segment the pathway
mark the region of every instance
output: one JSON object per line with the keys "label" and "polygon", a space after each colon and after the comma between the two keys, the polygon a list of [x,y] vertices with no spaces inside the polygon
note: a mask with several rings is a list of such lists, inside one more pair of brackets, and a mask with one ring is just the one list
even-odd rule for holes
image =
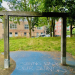
{"label": "pathway", "polygon": [[32,51],[16,51],[14,52],[10,52],[10,56],[16,63],[16,67],[12,74],[10,75],[75,75],[75,59],[72,58],[71,55],[67,54],[67,64],[69,64],[69,66],[61,66],[60,63],[61,58],[60,60],[61,55],[60,57],[60,52],[46,52]]}

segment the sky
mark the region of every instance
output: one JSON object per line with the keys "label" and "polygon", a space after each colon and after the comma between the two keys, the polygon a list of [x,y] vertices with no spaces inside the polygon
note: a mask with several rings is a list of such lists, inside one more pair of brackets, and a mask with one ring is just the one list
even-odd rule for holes
{"label": "sky", "polygon": [[7,4],[7,2],[3,1],[2,2],[2,6],[8,10],[9,11],[11,11],[11,8],[10,10]]}

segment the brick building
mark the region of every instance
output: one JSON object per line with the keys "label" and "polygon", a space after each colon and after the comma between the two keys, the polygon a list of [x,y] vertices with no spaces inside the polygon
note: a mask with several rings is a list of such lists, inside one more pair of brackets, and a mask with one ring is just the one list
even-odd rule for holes
{"label": "brick building", "polygon": [[[27,20],[23,21],[25,22],[21,21],[20,22],[20,26],[17,22],[17,24],[12,23],[14,22],[9,22],[9,37],[13,37],[20,36],[25,37],[23,36],[28,37],[29,37],[29,26]],[[32,30],[31,32],[31,36],[33,37],[37,37],[41,34],[46,34],[45,26],[41,27],[35,27],[33,32]],[[61,26],[62,22],[61,24],[61,18],[57,21],[55,21],[55,35],[61,36]],[[3,38],[4,34],[4,29],[1,19],[0,21],[0,38]],[[70,27],[67,27],[67,30],[70,30]]]}
{"label": "brick building", "polygon": [[[62,19],[61,18],[57,21],[55,21],[55,35],[61,36],[61,29]],[[67,29],[66,30],[70,31],[70,26],[69,26],[65,28]]]}
{"label": "brick building", "polygon": [[0,39],[3,38],[4,34],[4,31],[2,22],[0,22]]}
{"label": "brick building", "polygon": [[[29,26],[27,21],[22,22],[24,21],[20,21],[20,26],[17,22],[17,24],[12,23],[14,22],[9,22],[9,37],[13,37],[20,36],[25,37],[23,36],[28,37],[29,37]],[[36,37],[40,35],[40,34],[44,34],[46,31],[45,30],[45,26],[41,27],[36,27],[35,26],[34,31],[31,31],[31,35],[32,37]],[[4,34],[4,28],[2,22],[0,22],[0,38],[3,38]]]}

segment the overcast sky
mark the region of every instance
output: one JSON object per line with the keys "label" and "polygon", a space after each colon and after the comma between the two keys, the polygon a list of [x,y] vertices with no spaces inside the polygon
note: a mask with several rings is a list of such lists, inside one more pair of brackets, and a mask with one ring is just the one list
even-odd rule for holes
{"label": "overcast sky", "polygon": [[10,10],[7,4],[7,2],[3,1],[2,2],[2,6],[8,10],[9,11],[11,11],[11,8]]}

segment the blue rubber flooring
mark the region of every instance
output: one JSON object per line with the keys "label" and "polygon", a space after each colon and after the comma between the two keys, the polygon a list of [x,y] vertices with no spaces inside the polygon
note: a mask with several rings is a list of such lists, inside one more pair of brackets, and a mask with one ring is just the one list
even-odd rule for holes
{"label": "blue rubber flooring", "polygon": [[10,56],[16,63],[16,67],[14,71],[13,71],[11,75],[75,75],[75,58],[74,60],[71,56],[67,56],[67,64],[70,64],[67,66],[63,66],[59,64],[61,63],[60,60],[61,62],[60,56],[61,58],[60,53],[61,52],[55,53],[57,52],[40,52],[36,51],[38,52],[34,51],[16,51],[14,52],[10,52]]}

